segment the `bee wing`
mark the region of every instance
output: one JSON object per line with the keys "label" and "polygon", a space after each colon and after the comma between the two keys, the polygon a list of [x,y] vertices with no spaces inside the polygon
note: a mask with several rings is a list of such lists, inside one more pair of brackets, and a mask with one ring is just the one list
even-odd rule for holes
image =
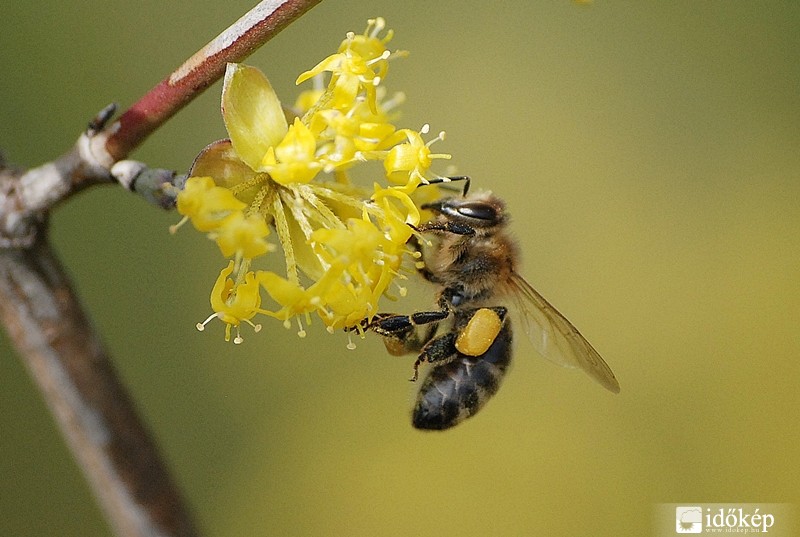
{"label": "bee wing", "polygon": [[512,278],[512,294],[522,317],[524,329],[537,351],[546,358],[562,366],[581,368],[605,388],[615,393],[620,392],[620,386],[613,372],[599,354],[571,322],[560,313],[521,276],[515,273]]}

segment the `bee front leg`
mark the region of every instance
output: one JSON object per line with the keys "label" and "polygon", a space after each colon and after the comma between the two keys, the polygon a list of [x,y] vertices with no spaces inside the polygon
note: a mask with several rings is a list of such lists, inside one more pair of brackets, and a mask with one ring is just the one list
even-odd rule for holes
{"label": "bee front leg", "polygon": [[413,229],[421,233],[429,232],[450,233],[458,235],[467,236],[475,235],[476,231],[474,228],[466,224],[451,221],[439,222],[427,222]]}
{"label": "bee front leg", "polygon": [[[417,351],[431,339],[439,322],[445,319],[450,315],[449,310],[418,312],[409,315],[382,313],[378,314],[370,321],[363,324],[364,328],[372,331],[382,336],[388,352],[393,355],[401,355]],[[428,330],[421,334],[417,327],[428,326]]]}

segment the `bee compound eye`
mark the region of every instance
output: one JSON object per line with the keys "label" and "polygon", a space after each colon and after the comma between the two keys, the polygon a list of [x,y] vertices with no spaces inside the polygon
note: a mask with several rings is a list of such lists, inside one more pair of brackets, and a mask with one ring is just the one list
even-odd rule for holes
{"label": "bee compound eye", "polygon": [[494,207],[486,203],[476,202],[461,203],[457,208],[457,212],[461,215],[470,218],[487,221],[493,221],[497,220],[497,212]]}

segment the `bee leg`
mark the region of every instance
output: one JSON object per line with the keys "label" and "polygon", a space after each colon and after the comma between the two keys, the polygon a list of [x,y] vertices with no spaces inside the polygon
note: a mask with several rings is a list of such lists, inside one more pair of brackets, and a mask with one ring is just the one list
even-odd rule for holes
{"label": "bee leg", "polygon": [[440,177],[429,180],[427,184],[437,184],[454,182],[459,181],[464,181],[464,187],[462,192],[462,196],[466,196],[468,192],[470,185],[471,178],[468,176],[452,176],[448,177]]}
{"label": "bee leg", "polygon": [[378,314],[364,327],[384,336],[406,331],[420,325],[424,325],[445,320],[450,314],[449,310],[443,310],[437,311],[432,311],[416,312],[409,315],[391,314]]}
{"label": "bee leg", "polygon": [[421,233],[428,232],[439,232],[452,233],[458,235],[475,235],[476,231],[473,227],[452,221],[438,222],[433,221],[419,226],[415,230]]}
{"label": "bee leg", "polygon": [[[389,314],[385,313],[376,315],[370,322],[364,322],[363,327],[382,336],[388,352],[393,355],[401,355],[418,350],[433,337],[439,322],[445,319],[450,315],[449,310],[418,312],[409,315]],[[427,324],[428,330],[421,336],[417,328]]]}
{"label": "bee leg", "polygon": [[453,358],[458,354],[455,346],[456,340],[456,334],[452,331],[430,340],[422,349],[413,367],[414,371],[411,381],[416,381],[418,378],[418,372],[420,365],[424,362],[433,363],[447,361]]}

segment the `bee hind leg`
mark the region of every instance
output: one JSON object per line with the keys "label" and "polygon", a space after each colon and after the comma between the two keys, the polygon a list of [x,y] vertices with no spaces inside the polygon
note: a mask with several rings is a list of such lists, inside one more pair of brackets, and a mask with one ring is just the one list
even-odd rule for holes
{"label": "bee hind leg", "polygon": [[456,334],[453,332],[449,332],[427,342],[422,349],[417,359],[414,364],[414,371],[413,376],[410,380],[415,382],[418,378],[418,371],[420,366],[423,362],[434,363],[442,363],[451,360],[457,356],[456,341]]}

